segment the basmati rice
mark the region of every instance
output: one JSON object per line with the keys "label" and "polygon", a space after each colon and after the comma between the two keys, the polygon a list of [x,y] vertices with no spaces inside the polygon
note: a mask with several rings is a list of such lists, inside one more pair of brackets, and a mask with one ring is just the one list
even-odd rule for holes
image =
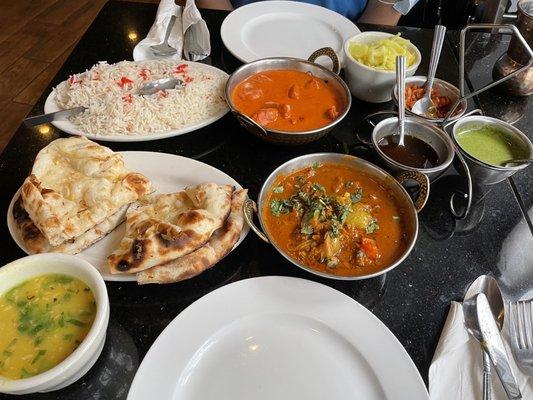
{"label": "basmati rice", "polygon": [[[100,62],[87,71],[71,76],[68,80],[61,83],[54,89],[56,104],[63,109],[84,106],[88,108],[83,113],[70,117],[70,121],[82,132],[94,135],[146,135],[184,128],[220,114],[228,109],[224,97],[224,86],[227,80],[227,73],[200,64],[181,61],[162,60],[138,62],[125,61],[110,65],[105,62]],[[140,87],[154,80],[166,77],[175,77],[181,79],[186,85],[182,88],[163,91],[147,96],[136,95]]]}

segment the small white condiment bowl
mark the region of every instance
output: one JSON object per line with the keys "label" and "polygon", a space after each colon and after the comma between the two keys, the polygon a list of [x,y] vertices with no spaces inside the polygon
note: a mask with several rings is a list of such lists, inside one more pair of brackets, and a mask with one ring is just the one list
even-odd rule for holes
{"label": "small white condiment bowl", "polygon": [[[364,101],[374,103],[383,103],[391,100],[391,91],[396,82],[396,75],[395,70],[382,70],[367,66],[358,61],[350,54],[349,49],[350,44],[355,43],[367,44],[395,36],[391,34],[383,32],[368,31],[360,33],[346,40],[344,44],[344,65],[347,83],[351,93],[356,97]],[[421,52],[411,43],[409,46],[409,51],[416,56],[413,64],[406,69],[406,76],[410,77],[414,75],[421,61]]]}
{"label": "small white condiment bowl", "polygon": [[73,383],[83,376],[94,364],[98,358],[104,346],[109,318],[109,301],[105,284],[99,272],[90,263],[77,257],[69,255],[52,253],[46,253],[28,256],[12,262],[0,268],[0,296],[17,285],[31,278],[47,274],[63,274],[82,280],[91,290],[96,300],[96,312],[95,319],[86,337],[76,349],[64,360],[54,367],[38,375],[26,379],[13,380],[0,376],[0,393],[13,394],[24,394],[54,391]]}

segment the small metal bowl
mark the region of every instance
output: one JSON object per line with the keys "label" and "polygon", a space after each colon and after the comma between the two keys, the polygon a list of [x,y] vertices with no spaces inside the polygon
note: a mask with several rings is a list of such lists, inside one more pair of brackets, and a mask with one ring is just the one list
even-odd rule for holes
{"label": "small metal bowl", "polygon": [[[429,181],[426,175],[416,172],[406,172],[395,178],[383,170],[365,160],[353,156],[335,153],[316,153],[298,157],[288,161],[273,171],[263,184],[258,199],[258,206],[252,199],[247,199],[243,208],[245,220],[253,231],[264,241],[271,244],[279,253],[296,266],[315,275],[336,280],[358,280],[370,278],[386,273],[401,264],[407,257],[413,248],[418,234],[418,219],[417,212],[423,208],[429,193]],[[316,163],[344,165],[358,170],[371,177],[389,190],[405,212],[405,225],[407,241],[407,245],[403,253],[394,262],[377,272],[354,276],[341,276],[315,270],[293,258],[279,247],[264,223],[263,209],[266,201],[278,176],[287,174],[313,165]],[[415,203],[401,184],[408,180],[416,180],[420,186],[420,194]],[[253,212],[257,212],[262,231],[253,223]]]}
{"label": "small metal bowl", "polygon": [[378,123],[374,128],[372,132],[372,145],[389,170],[394,173],[398,173],[404,171],[416,171],[427,175],[430,180],[434,180],[448,168],[452,162],[454,157],[454,146],[452,141],[448,135],[438,127],[423,120],[418,117],[405,117],[405,134],[422,140],[435,150],[441,162],[441,164],[431,168],[417,168],[405,165],[391,158],[382,151],[379,146],[380,140],[387,136],[397,133],[398,119],[395,117],[388,118]]}
{"label": "small metal bowl", "polygon": [[[336,126],[347,114],[351,105],[351,94],[345,82],[335,73],[322,66],[306,60],[284,57],[276,57],[258,60],[244,65],[239,68],[229,77],[225,89],[226,100],[233,114],[248,131],[259,138],[271,143],[287,145],[298,145],[308,143],[320,139]],[[232,95],[234,88],[241,82],[256,73],[268,70],[288,70],[286,69],[306,72],[331,84],[336,91],[341,95],[342,106],[336,119],[327,125],[313,130],[297,132],[291,132],[272,129],[268,129],[258,124],[251,118],[238,111],[233,104]],[[315,58],[321,55],[326,55],[333,59],[334,66],[338,64],[335,53],[331,54],[321,49],[311,55],[318,54]]]}
{"label": "small metal bowl", "polygon": [[519,142],[523,144],[528,153],[525,158],[533,158],[533,145],[528,137],[522,132],[514,126],[503,121],[495,118],[483,116],[470,116],[461,119],[454,124],[452,133],[452,137],[457,147],[463,155],[469,168],[473,182],[482,185],[490,185],[498,183],[511,176],[518,171],[527,167],[530,164],[523,164],[515,166],[498,167],[484,162],[475,158],[463,149],[457,140],[457,136],[462,130],[482,125],[492,125],[509,133]]}
{"label": "small metal bowl", "polygon": [[[441,79],[435,78],[433,86],[441,95],[448,96],[453,104],[461,97],[459,89],[455,86]],[[424,76],[414,76],[412,77],[406,78],[405,82],[406,86],[411,85],[424,86],[428,77]],[[454,121],[461,117],[465,112],[467,108],[467,101],[463,100],[457,108],[454,116],[447,120],[450,121]],[[419,115],[414,113],[406,107],[406,114],[416,116],[432,123],[442,123],[445,118],[431,118],[424,115]],[[392,98],[397,108],[398,105],[397,88],[395,84],[392,90]]]}

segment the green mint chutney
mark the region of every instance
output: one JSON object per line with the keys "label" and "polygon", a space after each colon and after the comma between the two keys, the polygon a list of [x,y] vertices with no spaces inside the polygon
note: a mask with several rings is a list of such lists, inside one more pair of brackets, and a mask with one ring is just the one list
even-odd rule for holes
{"label": "green mint chutney", "polygon": [[503,162],[512,159],[528,158],[529,155],[526,147],[520,140],[507,131],[491,125],[481,125],[466,127],[457,134],[456,139],[463,150],[473,157],[488,164],[501,167]]}

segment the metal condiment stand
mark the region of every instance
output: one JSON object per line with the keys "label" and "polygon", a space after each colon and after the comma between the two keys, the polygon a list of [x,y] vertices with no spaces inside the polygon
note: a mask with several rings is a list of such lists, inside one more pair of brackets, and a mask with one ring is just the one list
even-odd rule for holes
{"label": "metal condiment stand", "polygon": [[[445,132],[447,128],[463,118],[471,115],[478,114],[483,115],[482,110],[478,109],[473,110],[465,114],[460,118],[452,122],[448,122],[452,115],[463,100],[467,100],[514,77],[533,65],[533,52],[525,40],[516,26],[509,24],[471,24],[462,29],[460,33],[459,64],[460,90],[461,96],[452,106],[450,110],[440,125]],[[486,30],[499,33],[512,33],[522,45],[529,56],[529,63],[509,74],[483,87],[468,94],[465,94],[465,61],[466,33],[470,30]],[[458,219],[464,219],[468,214],[472,205],[473,189],[473,183],[469,168],[460,150],[456,146],[455,153],[463,167],[466,181],[467,181],[467,193],[453,193],[450,199],[450,210],[453,216]],[[462,196],[466,203],[462,212],[458,212],[455,205],[457,194]]]}

